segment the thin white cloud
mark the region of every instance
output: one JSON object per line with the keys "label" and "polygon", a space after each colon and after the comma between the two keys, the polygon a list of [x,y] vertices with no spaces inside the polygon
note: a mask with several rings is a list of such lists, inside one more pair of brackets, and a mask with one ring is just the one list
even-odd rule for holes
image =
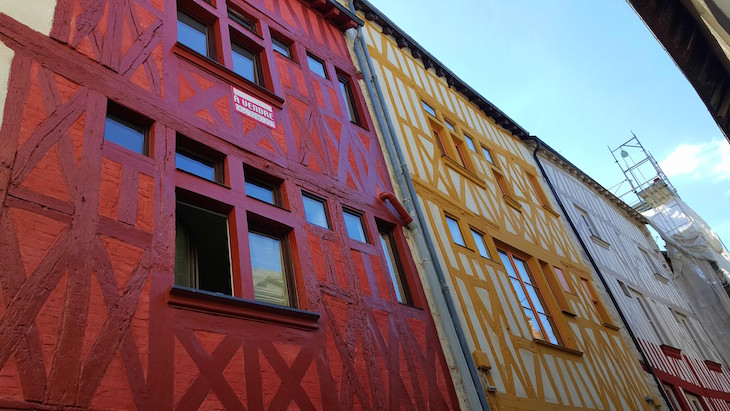
{"label": "thin white cloud", "polygon": [[666,175],[670,177],[688,174],[697,179],[710,179],[715,181],[730,180],[730,144],[724,139],[714,139],[709,142],[696,144],[681,144],[674,149],[664,160],[660,161],[660,166]]}

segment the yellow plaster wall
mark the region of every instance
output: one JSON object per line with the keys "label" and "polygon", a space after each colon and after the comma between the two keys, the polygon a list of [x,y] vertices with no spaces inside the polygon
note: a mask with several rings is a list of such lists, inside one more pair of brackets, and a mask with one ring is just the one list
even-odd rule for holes
{"label": "yellow plaster wall", "polygon": [[[364,32],[379,82],[386,95],[388,112],[394,121],[422,207],[427,217],[448,282],[472,349],[483,353],[492,370],[482,373],[486,385],[496,387],[496,392],[488,394],[490,405],[497,410],[563,410],[574,409],[643,410],[656,409],[644,399],[653,392],[644,379],[643,373],[617,330],[602,324],[593,305],[580,283],[580,277],[591,278],[590,271],[581,261],[578,249],[559,220],[556,203],[543,207],[527,179],[527,173],[536,176],[548,198],[553,201],[527,149],[521,141],[497,125],[462,95],[449,88],[445,79],[424,68],[422,62],[398,47],[393,37],[384,35],[377,24],[367,21]],[[568,350],[533,342],[526,319],[503,266],[498,260],[495,239],[531,256],[531,267]],[[455,125],[458,137],[467,133],[477,144],[477,152],[465,150],[470,171],[442,155],[432,134],[431,122],[442,125],[445,119]],[[542,272],[538,260],[563,269],[573,292],[561,294],[569,309],[575,316],[564,314]],[[451,240],[444,216],[445,212],[458,219],[467,247],[456,245]],[[469,226],[484,232],[493,261],[480,256],[470,235]],[[502,173],[512,192],[510,198],[504,198],[495,180],[494,171]],[[479,144],[491,149],[496,165],[491,167],[481,152]],[[422,109],[422,100],[438,111],[435,119]],[[455,157],[453,146],[448,146],[451,157]]]}

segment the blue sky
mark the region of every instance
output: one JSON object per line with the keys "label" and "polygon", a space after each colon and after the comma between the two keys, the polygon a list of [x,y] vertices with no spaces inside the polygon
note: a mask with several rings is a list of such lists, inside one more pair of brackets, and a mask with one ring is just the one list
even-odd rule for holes
{"label": "blue sky", "polygon": [[463,0],[447,2],[432,0],[370,0],[373,4],[461,78],[531,133],[538,136],[608,189],[624,179],[607,147],[614,148],[630,139],[632,130],[660,164],[684,200],[730,245],[730,147],[693,88],[638,16],[625,1],[565,0],[538,1],[530,0],[505,0],[495,1]]}

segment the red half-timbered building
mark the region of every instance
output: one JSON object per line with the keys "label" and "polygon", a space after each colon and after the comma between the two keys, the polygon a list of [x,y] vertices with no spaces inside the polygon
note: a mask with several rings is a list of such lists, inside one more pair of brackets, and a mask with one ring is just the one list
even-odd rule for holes
{"label": "red half-timbered building", "polygon": [[8,57],[8,78],[0,140],[0,408],[187,409],[396,409],[417,410],[458,408],[451,379],[403,232],[408,216],[398,212],[384,160],[360,91],[343,32],[359,23],[347,10],[331,1],[269,0],[30,0],[31,7],[53,7],[48,33],[36,27],[16,15],[17,0],[0,6],[0,55]]}

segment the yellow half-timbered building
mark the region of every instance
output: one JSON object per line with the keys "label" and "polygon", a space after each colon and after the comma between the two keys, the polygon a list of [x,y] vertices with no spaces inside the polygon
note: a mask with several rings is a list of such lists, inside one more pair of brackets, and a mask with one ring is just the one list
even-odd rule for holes
{"label": "yellow half-timbered building", "polygon": [[[622,324],[600,285],[582,259],[579,245],[561,222],[561,215],[533,160],[532,151],[521,141],[530,135],[464,83],[366,1],[354,1],[358,14],[365,22],[362,33],[373,69],[363,68],[365,81],[372,80],[381,91],[384,109],[408,169],[437,254],[435,263],[441,265],[475,364],[491,410],[562,410],[585,409],[620,410],[653,410],[662,407],[659,393],[648,375],[642,370],[635,347],[622,334]],[[454,380],[465,378],[458,367],[451,367]],[[397,159],[390,158],[391,167],[398,169]]]}

